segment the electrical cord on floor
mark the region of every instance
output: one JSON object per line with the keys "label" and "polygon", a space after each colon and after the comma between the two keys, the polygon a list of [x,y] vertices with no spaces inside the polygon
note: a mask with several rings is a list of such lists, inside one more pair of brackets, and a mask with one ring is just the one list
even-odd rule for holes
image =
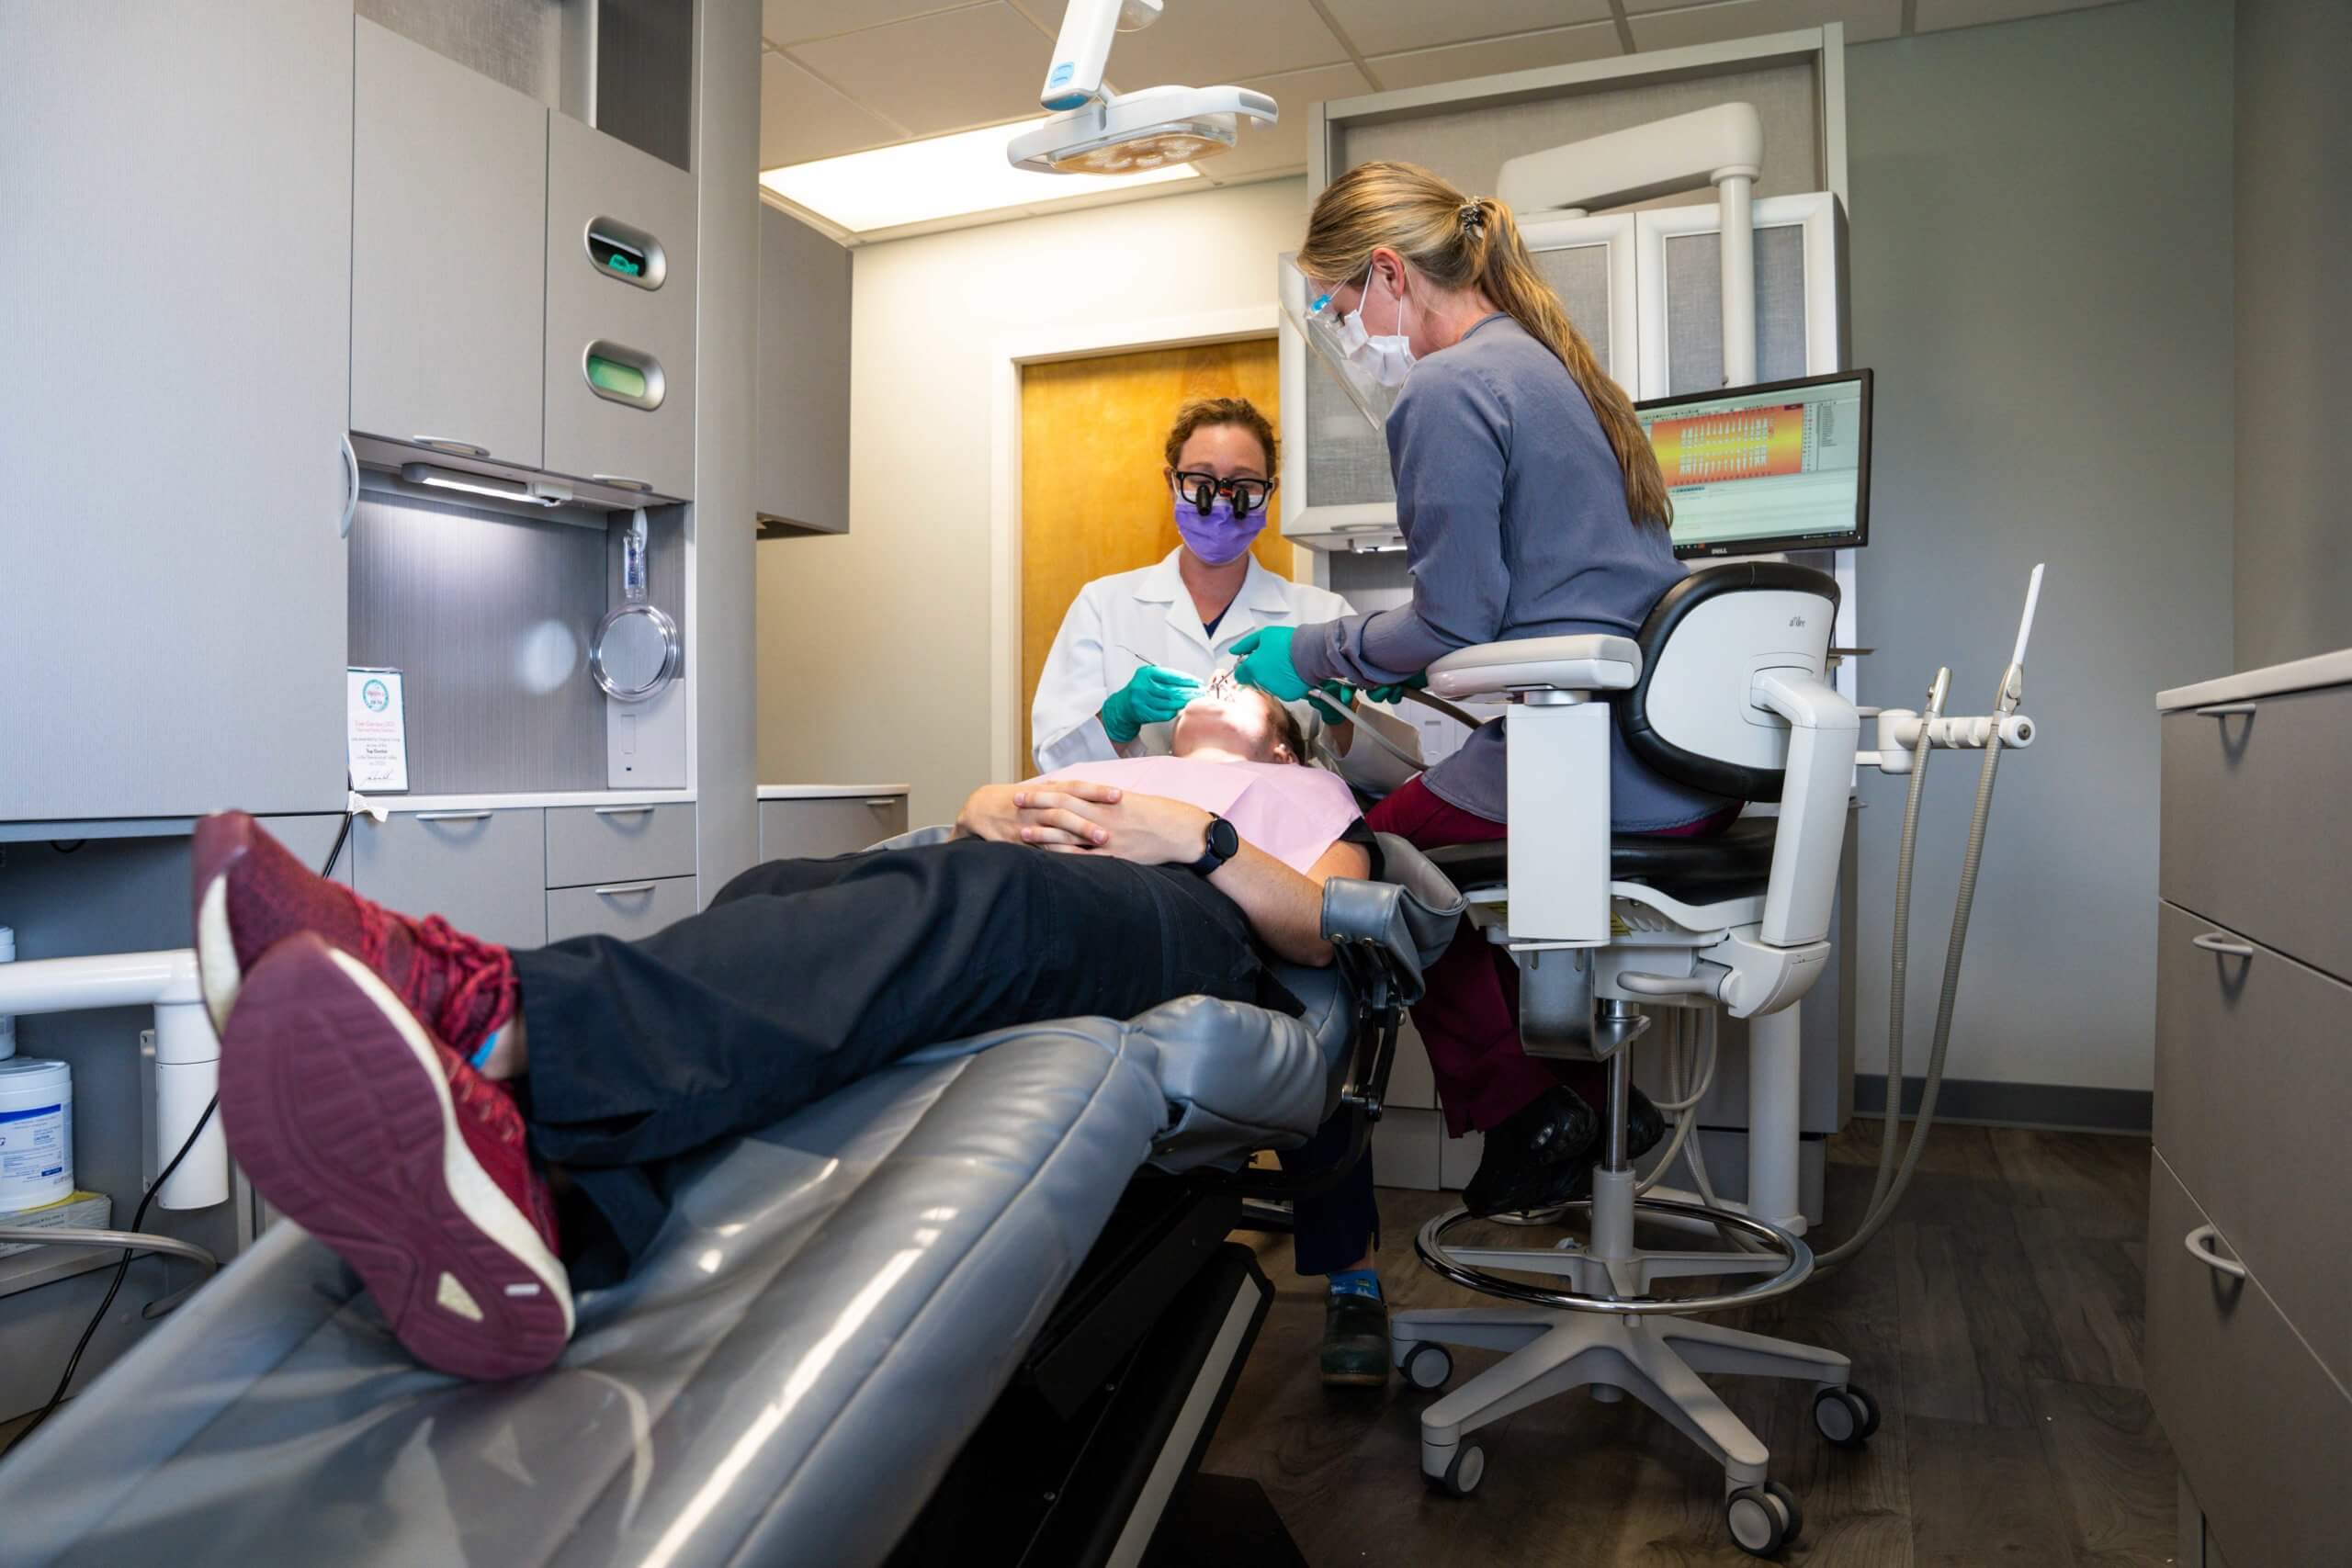
{"label": "electrical cord on floor", "polygon": [[[132,1260],[141,1252],[166,1252],[181,1256],[199,1255],[191,1259],[219,1267],[209,1252],[168,1238],[152,1238],[126,1247],[102,1300],[83,1332],[50,1399],[0,1453],[0,1461],[25,1442],[62,1404],[84,1355],[124,1282]],[[219,1106],[216,1093],[179,1148],[141,1197],[127,1234],[135,1235],[141,1231],[149,1208],[204,1134]],[[347,840],[355,814],[347,809],[319,874],[329,877]],[[71,1238],[62,1233],[50,1233],[36,1238],[45,1244],[62,1244]],[[170,1299],[175,1303],[185,1296],[185,1291]]]}

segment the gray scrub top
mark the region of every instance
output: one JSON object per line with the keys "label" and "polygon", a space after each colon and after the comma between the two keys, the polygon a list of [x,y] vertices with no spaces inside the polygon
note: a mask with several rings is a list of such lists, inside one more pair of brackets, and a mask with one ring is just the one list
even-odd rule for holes
{"label": "gray scrub top", "polygon": [[[1634,633],[1656,601],[1685,573],[1664,528],[1631,523],[1623,473],[1592,408],[1557,357],[1506,313],[1480,321],[1458,344],[1416,363],[1385,426],[1413,599],[1400,607],[1300,628],[1293,646],[1294,665],[1311,682],[1333,679],[1372,685],[1404,680],[1463,646],[1550,636]],[[1632,758],[1619,737],[1611,740],[1611,826],[1622,831],[1652,831],[1690,824],[1722,809],[1724,800],[1668,782]],[[1476,729],[1459,750],[1423,775],[1427,787],[1451,805],[1494,821],[1506,820],[1505,725],[1498,719]]]}

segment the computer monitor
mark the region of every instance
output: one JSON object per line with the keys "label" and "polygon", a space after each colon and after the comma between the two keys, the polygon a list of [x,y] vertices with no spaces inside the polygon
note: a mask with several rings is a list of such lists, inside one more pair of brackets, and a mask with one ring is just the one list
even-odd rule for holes
{"label": "computer monitor", "polygon": [[1672,541],[1678,558],[1706,557],[1858,547],[1867,543],[1871,371],[1858,368],[1830,375],[1638,401],[1635,412],[1659,458],[1673,506]]}

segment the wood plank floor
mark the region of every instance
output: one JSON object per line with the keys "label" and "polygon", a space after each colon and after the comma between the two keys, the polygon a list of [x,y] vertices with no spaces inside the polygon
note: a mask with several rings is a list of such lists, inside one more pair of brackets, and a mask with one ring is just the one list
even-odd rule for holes
{"label": "wood plank floor", "polygon": [[[1713,1321],[1843,1349],[1883,1409],[1883,1427],[1865,1450],[1832,1449],[1812,1430],[1809,1393],[1799,1384],[1725,1377],[1718,1390],[1774,1452],[1773,1475],[1799,1495],[1806,1529],[1783,1561],[1808,1568],[2159,1568],[2175,1555],[2175,1460],[2145,1399],[2140,1369],[2149,1148],[2144,1139],[1946,1126],[1934,1132],[1898,1216],[1851,1265],[1779,1301]],[[1321,1326],[1320,1282],[1292,1272],[1287,1237],[1254,1237],[1278,1297],[1202,1468],[1261,1482],[1314,1568],[1365,1564],[1681,1568],[1755,1562],[1730,1541],[1721,1518],[1721,1472],[1646,1408],[1572,1394],[1530,1408],[1481,1431],[1488,1472],[1473,1499],[1449,1501],[1419,1480],[1417,1419],[1434,1396],[1392,1380],[1385,1391],[1324,1391],[1313,1363]],[[1456,1201],[1451,1194],[1384,1191],[1383,1285],[1393,1306],[1469,1304],[1481,1301],[1419,1269],[1409,1239],[1424,1219]],[[1843,1237],[1868,1199],[1880,1123],[1860,1120],[1829,1151],[1826,1236]],[[1493,1358],[1456,1349],[1456,1384]]]}

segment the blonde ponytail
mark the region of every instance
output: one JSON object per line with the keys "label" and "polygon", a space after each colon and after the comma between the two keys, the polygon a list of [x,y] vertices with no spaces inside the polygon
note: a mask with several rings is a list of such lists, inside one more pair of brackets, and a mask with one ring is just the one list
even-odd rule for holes
{"label": "blonde ponytail", "polygon": [[1415,164],[1374,162],[1352,168],[1327,188],[1317,201],[1296,263],[1311,278],[1342,280],[1364,272],[1374,247],[1392,248],[1439,288],[1452,291],[1476,288],[1556,355],[1590,404],[1623,475],[1628,513],[1635,525],[1670,525],[1671,508],[1661,469],[1625,391],[1600,367],[1588,342],[1534,266],[1509,208],[1493,198],[1470,199],[1442,178]]}

